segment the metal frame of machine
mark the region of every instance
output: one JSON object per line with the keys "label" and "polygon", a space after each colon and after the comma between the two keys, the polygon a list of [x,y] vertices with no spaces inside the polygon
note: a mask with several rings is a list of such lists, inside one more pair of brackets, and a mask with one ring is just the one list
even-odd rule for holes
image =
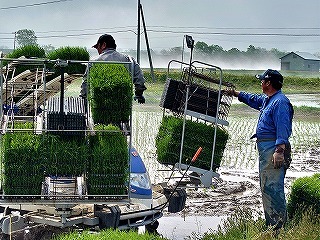
{"label": "metal frame of machine", "polygon": [[[74,225],[99,226],[100,228],[115,227],[122,229],[134,228],[145,225],[150,225],[162,216],[162,211],[168,201],[162,193],[152,192],[150,183],[149,189],[142,189],[128,182],[128,193],[124,195],[88,195],[83,189],[84,181],[83,177],[69,178],[65,177],[50,178],[46,177],[43,181],[48,190],[39,195],[8,195],[1,193],[0,206],[3,210],[3,214],[0,220],[0,227],[3,234],[10,234],[20,231],[35,225],[47,225],[60,228],[66,228]],[[0,58],[0,64],[1,108],[0,106],[1,128],[2,135],[8,132],[19,131],[19,129],[13,129],[13,122],[17,120],[33,121],[39,127],[30,130],[36,134],[50,130],[43,128],[47,110],[47,100],[60,91],[60,110],[64,110],[64,92],[66,87],[81,76],[64,73],[64,68],[70,64],[83,64],[88,65],[96,63],[107,64],[111,63],[132,64],[132,62],[120,62],[59,60],[33,59],[10,59]],[[132,146],[131,133],[131,115],[130,120],[123,131],[128,140],[129,169],[131,173],[148,175],[141,158]],[[46,81],[52,73],[47,67],[48,64],[53,64],[61,69],[61,76]],[[15,77],[15,68],[20,65],[33,67],[38,66],[34,71],[27,70]],[[14,110],[16,106],[25,108],[26,115],[16,115]],[[92,126],[92,118],[89,113],[86,117],[87,126]],[[73,191],[61,191],[62,186]],[[43,114],[39,114],[38,110],[41,105]],[[3,61],[11,63],[2,67]],[[131,167],[133,162],[141,167]],[[5,113],[3,106],[8,106]],[[57,131],[67,131],[62,128]],[[85,133],[93,130],[87,129]],[[91,109],[88,104],[87,109]],[[59,191],[51,189],[60,189]]]}

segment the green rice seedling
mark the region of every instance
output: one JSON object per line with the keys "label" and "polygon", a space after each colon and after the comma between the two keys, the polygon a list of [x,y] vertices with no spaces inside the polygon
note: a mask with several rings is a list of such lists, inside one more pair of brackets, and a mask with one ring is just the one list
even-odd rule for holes
{"label": "green rice seedling", "polygon": [[22,131],[8,132],[3,135],[2,144],[2,149],[3,155],[2,161],[4,173],[3,182],[3,190],[6,195],[35,195],[41,193],[41,184],[43,175],[39,166],[39,157],[36,150],[39,148],[39,139],[37,135],[33,134],[33,123],[16,123],[14,127]]}
{"label": "green rice seedling", "polygon": [[132,99],[133,95],[132,88],[132,80],[129,72],[125,66],[121,64],[94,64],[90,69],[89,79],[88,82],[90,87],[89,94],[89,98],[91,105],[93,119],[96,124],[108,124],[112,123],[115,124],[128,121],[131,114]]}
{"label": "green rice seedling", "polygon": [[[210,169],[211,165],[212,153],[215,127],[203,123],[186,120],[184,141],[182,157],[183,163],[185,163],[186,159],[191,159],[198,147],[202,146],[203,150],[199,157],[193,166],[205,169]],[[179,161],[183,123],[183,119],[171,116],[165,116],[162,121],[158,134],[156,138],[156,142],[158,161],[164,164],[174,164]],[[220,164],[225,146],[228,139],[228,133],[222,128],[218,126],[217,128],[216,143],[213,160],[214,164],[213,169],[214,170],[220,166]]]}
{"label": "green rice seedling", "polygon": [[27,58],[35,57],[40,58],[44,58],[45,56],[45,52],[43,48],[37,45],[28,45],[16,49],[14,50],[10,53],[6,55],[6,58],[18,58],[23,56]]}
{"label": "green rice seedling", "polygon": [[41,139],[41,146],[42,146],[39,150],[39,156],[42,156],[43,169],[46,175],[61,176],[81,176],[85,171],[87,166],[87,162],[89,157],[89,151],[86,139],[81,136],[62,136],[50,134],[43,134],[39,136]]}
{"label": "green rice seedling", "polygon": [[[86,48],[80,47],[74,47],[68,46],[66,47],[61,47],[47,54],[47,58],[51,60],[55,60],[59,59],[64,60],[71,60],[88,61],[90,57],[88,52]],[[84,74],[86,67],[86,66],[80,63],[69,63],[67,67],[65,68],[65,72],[69,74]],[[57,75],[61,75],[59,69],[55,69]],[[49,65],[49,67],[53,68],[53,64]]]}
{"label": "green rice seedling", "polygon": [[[37,45],[28,45],[16,49],[14,50],[10,53],[6,55],[6,58],[12,58],[14,59],[19,58],[23,56],[27,58],[45,58],[45,50],[41,47]],[[29,67],[31,66],[24,65],[20,64],[22,65],[17,66],[15,71],[15,75],[17,75],[31,68]],[[5,61],[4,60],[3,65],[6,65],[10,63],[9,61]],[[42,67],[44,66],[37,66],[36,63],[33,67],[33,68]]]}
{"label": "green rice seedling", "polygon": [[295,215],[301,216],[301,215],[306,209],[311,208],[318,214],[320,214],[320,174],[317,173],[309,177],[305,177],[296,179],[291,186],[291,190],[288,201],[288,213],[289,217],[293,217]]}
{"label": "green rice seedling", "polygon": [[126,182],[128,181],[129,171],[129,159],[127,142],[125,137],[118,127],[111,125],[95,125],[95,135],[89,136],[90,160],[88,168],[88,190],[90,195],[119,195],[126,194],[127,189]]}
{"label": "green rice seedling", "polygon": [[6,195],[37,195],[41,194],[41,185],[45,176],[78,176],[83,175],[86,169],[88,157],[88,147],[84,137],[74,136],[69,138],[48,134],[34,134],[33,129],[33,123],[22,123],[16,122],[14,125],[14,131],[6,133],[3,137],[2,145],[3,159],[2,158],[4,172],[3,183],[4,191]]}

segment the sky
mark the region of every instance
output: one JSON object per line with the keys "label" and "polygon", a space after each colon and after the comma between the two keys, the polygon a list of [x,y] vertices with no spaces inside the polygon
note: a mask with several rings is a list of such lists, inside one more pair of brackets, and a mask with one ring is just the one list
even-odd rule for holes
{"label": "sky", "polygon": [[[320,53],[320,0],[219,0],[141,0],[150,46],[155,52],[176,47],[182,47],[184,35],[191,35],[196,42],[200,41],[205,42],[209,45],[220,45],[225,51],[235,47],[244,52],[251,45],[269,50],[273,48],[283,51],[299,51],[313,53]],[[0,47],[13,48],[14,32],[23,29],[30,29],[34,31],[38,39],[38,45],[51,45],[55,47],[66,46],[80,46],[91,48],[101,34],[108,33],[114,36],[119,50],[137,49],[137,10],[138,0],[28,0],[1,0],[0,7]],[[141,50],[146,49],[144,33],[141,29]]]}

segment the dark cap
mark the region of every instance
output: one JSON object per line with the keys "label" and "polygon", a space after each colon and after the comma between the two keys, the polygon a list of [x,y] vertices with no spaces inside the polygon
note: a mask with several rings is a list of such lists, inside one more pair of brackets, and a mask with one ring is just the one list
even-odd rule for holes
{"label": "dark cap", "polygon": [[114,39],[111,35],[107,34],[103,34],[105,35],[101,35],[98,40],[96,44],[91,47],[96,48],[97,48],[98,44],[105,43],[106,43],[106,46],[110,48],[116,48],[115,40]]}
{"label": "dark cap", "polygon": [[282,86],[283,82],[283,76],[276,70],[269,69],[267,70],[261,75],[256,75],[256,79],[257,77],[260,81],[262,80],[266,80],[274,82],[277,82],[281,84]]}

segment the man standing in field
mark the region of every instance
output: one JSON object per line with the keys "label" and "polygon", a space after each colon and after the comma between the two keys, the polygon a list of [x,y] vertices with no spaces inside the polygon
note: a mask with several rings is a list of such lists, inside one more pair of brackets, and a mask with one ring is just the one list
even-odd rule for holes
{"label": "man standing in field", "polygon": [[[135,89],[135,95],[134,100],[137,100],[141,104],[145,103],[145,99],[143,95],[144,90],[146,90],[145,84],[145,80],[141,69],[138,63],[131,57],[127,55],[120,53],[116,51],[116,44],[114,39],[110,34],[105,34],[100,36],[96,44],[92,47],[97,49],[99,56],[94,60],[101,61],[107,61],[124,62],[128,62],[133,61],[133,82]],[[83,84],[82,82],[80,96],[86,98],[87,89],[87,85],[86,81],[88,68],[83,79]],[[129,70],[131,74],[131,63]]]}
{"label": "man standing in field", "polygon": [[261,87],[264,94],[255,94],[230,90],[230,94],[238,98],[238,100],[259,111],[260,113],[256,129],[256,134],[252,137],[257,139],[257,144],[259,155],[259,172],[260,186],[262,193],[262,199],[266,222],[267,226],[273,226],[275,230],[281,228],[286,221],[287,216],[285,195],[284,190],[284,179],[286,171],[289,166],[291,159],[290,154],[291,148],[288,140],[292,132],[293,107],[287,97],[283,94],[281,90],[283,83],[283,76],[276,70],[269,69],[261,75],[256,76],[261,82]]}

